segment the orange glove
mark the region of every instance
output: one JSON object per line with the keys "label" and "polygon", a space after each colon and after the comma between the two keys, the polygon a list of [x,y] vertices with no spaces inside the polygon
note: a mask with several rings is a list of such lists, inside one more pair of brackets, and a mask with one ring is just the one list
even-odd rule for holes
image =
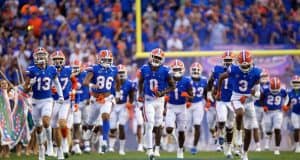
{"label": "orange glove", "polygon": [[51,91],[53,94],[57,93],[57,89],[53,86],[51,89]]}
{"label": "orange glove", "polygon": [[247,98],[247,96],[243,96],[240,98],[240,102],[243,104],[244,104]]}
{"label": "orange glove", "polygon": [[192,104],[191,102],[186,102],[186,108],[190,108]]}
{"label": "orange glove", "polygon": [[211,104],[210,100],[206,100],[205,109],[207,112],[208,110],[211,106]]}
{"label": "orange glove", "polygon": [[284,112],[288,112],[289,110],[289,106],[284,105],[283,107],[282,105],[282,109]]}
{"label": "orange glove", "polygon": [[186,97],[186,98],[190,97],[188,93],[186,92],[182,92],[181,95],[182,97]]}
{"label": "orange glove", "polygon": [[166,102],[170,101],[169,100],[169,96],[164,96],[165,103]]}
{"label": "orange glove", "polygon": [[268,112],[268,107],[267,106],[263,106],[264,112]]}
{"label": "orange glove", "polygon": [[131,121],[133,119],[134,115],[133,107],[135,107],[130,103],[126,103],[126,106],[129,118]]}
{"label": "orange glove", "polygon": [[74,112],[77,112],[79,107],[78,104],[74,104]]}
{"label": "orange glove", "polygon": [[96,101],[101,104],[104,104],[105,102],[105,97],[101,94],[97,96]]}

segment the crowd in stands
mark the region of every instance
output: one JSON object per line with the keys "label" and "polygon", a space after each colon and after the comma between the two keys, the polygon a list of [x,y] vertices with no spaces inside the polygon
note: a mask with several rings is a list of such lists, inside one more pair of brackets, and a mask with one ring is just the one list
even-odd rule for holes
{"label": "crowd in stands", "polygon": [[[65,1],[55,0],[12,0],[6,1],[0,0],[1,11],[0,22],[0,69],[7,72],[8,77],[12,76],[17,64],[13,59],[18,58],[21,66],[25,68],[31,63],[32,50],[38,46],[44,46],[50,53],[57,49],[61,49],[70,61],[77,59],[87,63],[93,63],[97,52],[102,49],[110,49],[114,53],[116,63],[131,64],[134,60],[134,56],[136,48],[136,37],[135,0],[69,0]],[[289,45],[295,47],[300,45],[300,16],[299,1],[295,0],[183,0],[142,0],[142,38],[144,51],[148,51],[158,47],[170,51],[183,51],[204,49],[216,45],[236,44],[241,45]]]}

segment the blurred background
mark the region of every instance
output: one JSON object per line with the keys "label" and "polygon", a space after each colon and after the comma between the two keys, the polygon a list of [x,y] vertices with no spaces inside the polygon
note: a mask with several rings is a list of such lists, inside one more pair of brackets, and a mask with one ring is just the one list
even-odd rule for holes
{"label": "blurred background", "polygon": [[[88,64],[94,63],[96,53],[102,49],[110,49],[115,55],[115,64],[127,64],[132,72],[148,59],[135,59],[136,47],[136,9],[134,0],[6,0],[0,0],[1,11],[0,22],[0,68],[14,84],[18,83],[15,71],[17,64],[16,57],[24,70],[31,62],[33,49],[39,46],[43,46],[51,53],[57,49],[63,50],[67,58],[68,62],[78,59]],[[253,49],[267,50],[272,49],[295,49],[300,48],[300,0],[295,0],[141,0],[142,18],[142,49],[146,52],[158,47],[166,51],[232,50]],[[292,74],[300,74],[300,56],[275,56],[255,58],[256,65],[266,68],[273,75],[281,76],[287,84]],[[206,74],[210,72],[212,66],[219,63],[218,57],[191,57],[193,58],[182,58],[187,66],[195,61],[199,61],[203,64]]]}

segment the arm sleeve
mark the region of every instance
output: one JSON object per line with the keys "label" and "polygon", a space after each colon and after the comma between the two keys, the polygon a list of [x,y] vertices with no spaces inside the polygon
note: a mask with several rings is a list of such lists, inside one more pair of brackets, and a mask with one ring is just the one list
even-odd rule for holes
{"label": "arm sleeve", "polygon": [[284,91],[285,100],[284,101],[284,105],[287,106],[288,105],[290,100],[289,96],[290,95],[286,93],[288,92]]}
{"label": "arm sleeve", "polygon": [[57,90],[57,95],[58,93],[59,97],[63,97],[63,93],[62,88],[59,81],[57,77],[55,77],[54,82],[54,84]]}
{"label": "arm sleeve", "polygon": [[72,90],[75,90],[80,87],[78,87],[78,82],[76,77],[74,76],[72,76],[71,79],[72,86]]}
{"label": "arm sleeve", "polygon": [[261,92],[260,84],[256,84],[254,87],[254,96],[253,94],[254,98],[259,99]]}

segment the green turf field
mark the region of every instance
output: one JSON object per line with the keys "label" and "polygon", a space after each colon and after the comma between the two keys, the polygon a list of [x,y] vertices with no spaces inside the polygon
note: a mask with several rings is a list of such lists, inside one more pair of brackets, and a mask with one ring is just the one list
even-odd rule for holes
{"label": "green turf field", "polygon": [[[100,155],[95,153],[79,155],[74,155],[68,158],[68,160],[147,160],[145,153],[135,152],[129,152],[124,156],[119,156],[118,153],[107,153],[104,155]],[[281,156],[275,156],[274,157],[273,152],[262,152],[258,153],[256,152],[253,152],[249,153],[249,160],[300,160],[300,154],[297,154],[293,152],[281,152]],[[192,154],[186,152],[185,155],[185,160],[224,160],[226,159],[223,154],[224,153],[210,152],[201,152],[196,155],[190,155]],[[162,152],[160,158],[156,158],[156,160],[176,160],[176,153],[170,153]],[[11,155],[10,160],[36,160],[38,156],[26,156],[18,157],[15,155]],[[56,158],[47,158],[47,160],[53,160]],[[239,159],[237,156],[235,159]]]}

